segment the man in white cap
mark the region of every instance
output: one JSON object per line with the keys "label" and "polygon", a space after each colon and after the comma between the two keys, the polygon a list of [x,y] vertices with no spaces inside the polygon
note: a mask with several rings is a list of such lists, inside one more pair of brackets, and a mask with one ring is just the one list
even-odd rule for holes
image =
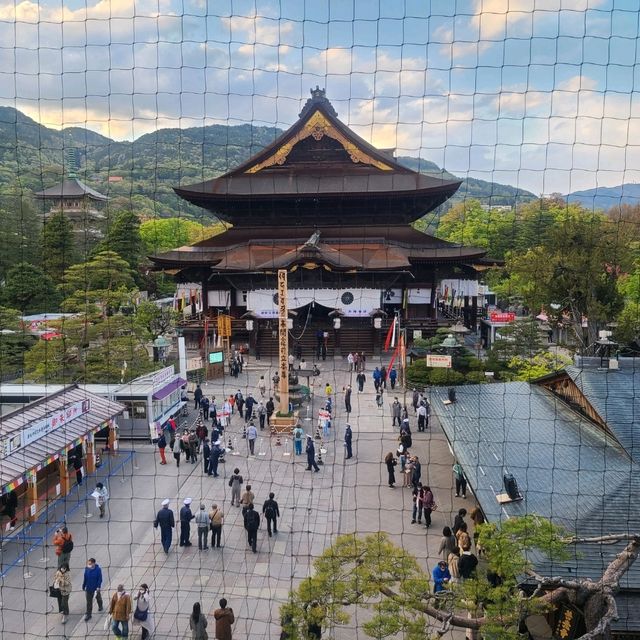
{"label": "man in white cap", "polygon": [[191,546],[192,544],[189,539],[190,537],[190,521],[195,517],[192,512],[190,507],[192,500],[191,498],[186,498],[183,503],[183,506],[180,511],[180,546]]}
{"label": "man in white cap", "polygon": [[155,528],[160,528],[161,536],[161,542],[165,553],[168,553],[172,540],[172,530],[175,526],[175,523],[173,511],[169,509],[170,499],[165,499],[162,503],[162,509],[158,511],[154,524]]}

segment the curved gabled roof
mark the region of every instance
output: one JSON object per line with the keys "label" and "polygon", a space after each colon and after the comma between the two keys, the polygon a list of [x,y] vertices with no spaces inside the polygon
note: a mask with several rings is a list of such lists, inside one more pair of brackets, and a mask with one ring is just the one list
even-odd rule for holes
{"label": "curved gabled roof", "polygon": [[91,188],[77,178],[68,178],[58,185],[49,188],[39,192],[34,193],[35,197],[41,199],[50,199],[68,197],[88,197],[91,199],[99,201],[107,201],[108,197]]}

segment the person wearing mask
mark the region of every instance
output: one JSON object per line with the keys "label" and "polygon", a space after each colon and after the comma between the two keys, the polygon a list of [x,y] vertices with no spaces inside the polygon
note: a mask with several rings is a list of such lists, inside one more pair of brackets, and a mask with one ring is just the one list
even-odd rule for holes
{"label": "person wearing mask", "polygon": [[364,385],[366,381],[366,377],[364,373],[364,372],[361,371],[356,377],[356,382],[358,386],[358,392],[361,393],[364,391]]}
{"label": "person wearing mask", "polygon": [[183,506],[180,511],[180,541],[179,546],[192,546],[190,539],[190,521],[195,518],[192,512],[190,506],[192,502],[192,498],[186,498],[183,503]]}
{"label": "person wearing mask", "polygon": [[154,632],[155,627],[154,623],[153,614],[151,610],[151,600],[148,584],[142,583],[137,594],[134,598],[136,604],[133,616],[133,627],[141,627],[141,640],[147,640]]}
{"label": "person wearing mask", "polygon": [[223,452],[222,447],[222,443],[220,440],[216,440],[213,444],[210,453],[209,460],[209,464],[208,475],[213,475],[213,477],[218,477],[218,466],[221,456]]}
{"label": "person wearing mask", "polygon": [[196,388],[194,391],[194,409],[198,409],[200,405],[201,400],[203,396],[203,392],[200,386],[200,384],[197,384]]}
{"label": "person wearing mask", "polygon": [[418,432],[424,432],[426,429],[427,412],[426,405],[421,402],[417,409],[418,425]]}
{"label": "person wearing mask", "polygon": [[304,434],[304,431],[299,422],[294,429],[293,433],[294,451],[295,455],[302,455],[302,446]]}
{"label": "person wearing mask", "polygon": [[67,564],[69,567],[70,555],[74,547],[73,539],[71,534],[65,525],[64,527],[57,529],[54,535],[53,544],[55,547],[55,552],[58,559],[57,568],[61,568],[62,564]]}
{"label": "person wearing mask", "polygon": [[180,437],[175,437],[172,442],[171,448],[174,458],[176,462],[176,465],[179,469],[181,456],[182,446],[182,442]]}
{"label": "person wearing mask", "polygon": [[401,427],[401,416],[402,408],[400,402],[396,396],[392,405],[392,417],[393,419],[392,423],[392,427],[396,427],[396,421],[398,427]]}
{"label": "person wearing mask", "polygon": [[217,504],[213,504],[209,514],[211,537],[211,547],[221,548],[221,533],[224,520],[224,513],[219,509]]}
{"label": "person wearing mask", "polygon": [[466,499],[466,494],[467,482],[462,466],[456,460],[452,468],[455,481],[455,496],[459,498],[461,494],[464,499]]}
{"label": "person wearing mask", "polygon": [[308,434],[307,437],[306,449],[307,461],[307,466],[306,470],[310,470],[313,468],[315,472],[319,472],[319,467],[316,462],[315,457],[315,446],[311,435]]}
{"label": "person wearing mask", "polygon": [[172,530],[175,526],[175,523],[173,511],[169,509],[170,499],[165,499],[162,503],[162,509],[157,514],[154,524],[154,528],[160,528],[161,536],[161,543],[165,552],[168,553],[172,540]]}
{"label": "person wearing mask", "polygon": [[270,426],[270,421],[273,414],[275,410],[275,405],[272,397],[270,397],[266,404],[267,422],[267,426]]}
{"label": "person wearing mask", "polygon": [[266,422],[267,411],[263,401],[261,399],[256,410],[258,416],[259,422],[259,426],[260,430],[264,430]]}
{"label": "person wearing mask", "polygon": [[99,509],[99,517],[103,518],[105,514],[105,510],[107,502],[109,498],[108,490],[107,489],[102,482],[98,482],[94,491],[96,507]]}
{"label": "person wearing mask", "polygon": [[345,410],[348,415],[352,412],[351,397],[352,393],[352,389],[350,385],[347,385],[345,389]]}
{"label": "person wearing mask", "polygon": [[207,640],[208,636],[206,631],[207,625],[206,617],[201,613],[201,606],[199,602],[195,602],[193,606],[192,613],[190,617],[189,624],[191,632],[191,636],[192,640]]}
{"label": "person wearing mask", "polygon": [[261,398],[264,398],[266,393],[266,381],[264,377],[264,375],[263,374],[260,378],[257,386],[260,394]]}
{"label": "person wearing mask", "polygon": [[166,461],[165,450],[167,446],[167,441],[165,436],[163,432],[158,439],[157,444],[160,457],[160,465],[166,465],[167,463]]}
{"label": "person wearing mask", "polygon": [[413,488],[412,495],[413,506],[412,511],[412,518],[411,523],[421,523],[423,507],[423,500],[424,490],[421,483],[417,483],[419,484]]}
{"label": "person wearing mask", "polygon": [[274,533],[278,533],[277,524],[277,520],[280,516],[279,508],[278,504],[275,500],[275,494],[271,492],[268,499],[263,504],[262,512],[266,519],[267,524],[268,536],[272,538],[272,528]]}
{"label": "person wearing mask", "polygon": [[130,595],[125,589],[123,584],[119,584],[116,591],[113,595],[111,599],[109,612],[112,617],[112,631],[116,638],[128,638],[128,633],[129,619],[132,612],[132,600]]}
{"label": "person wearing mask", "polygon": [[57,599],[59,612],[61,615],[61,620],[62,624],[66,624],[69,614],[69,599],[72,589],[72,584],[69,571],[69,567],[67,563],[63,563],[58,569],[54,577],[53,588],[57,590]]}
{"label": "person wearing mask", "polygon": [[232,640],[232,626],[235,621],[233,610],[227,606],[227,600],[223,597],[219,602],[220,608],[214,611],[214,617],[216,625],[215,634],[216,640]]}
{"label": "person wearing mask", "polygon": [[99,612],[103,611],[103,602],[101,594],[102,576],[101,568],[96,562],[95,558],[89,558],[84,571],[82,589],[85,593],[86,601],[86,612],[84,618],[85,621],[90,620],[92,616],[93,602],[94,596],[97,603]]}
{"label": "person wearing mask", "polygon": [[430,486],[425,486],[424,489],[422,503],[423,501],[423,510],[425,521],[425,525],[428,529],[432,524],[431,517],[432,511],[436,510],[436,505],[432,491]]}
{"label": "person wearing mask", "polygon": [[240,496],[241,486],[243,483],[243,479],[240,473],[239,468],[235,468],[233,474],[230,478],[228,483],[231,490],[231,506],[237,505],[239,508],[240,504]]}
{"label": "person wearing mask", "polygon": [[442,556],[442,559],[446,561],[451,553],[457,553],[458,547],[457,540],[450,527],[446,526],[443,529],[439,547],[438,554]]}

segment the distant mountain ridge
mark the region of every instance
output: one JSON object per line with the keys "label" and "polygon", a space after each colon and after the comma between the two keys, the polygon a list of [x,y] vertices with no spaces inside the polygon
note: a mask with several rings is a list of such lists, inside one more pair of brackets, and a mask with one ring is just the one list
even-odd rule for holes
{"label": "distant mountain ridge", "polygon": [[567,201],[578,203],[590,210],[606,210],[612,207],[624,204],[634,206],[640,204],[640,184],[632,183],[627,183],[613,187],[600,187],[592,189],[573,192],[565,196]]}
{"label": "distant mountain ridge", "polygon": [[[5,190],[19,177],[20,185],[34,191],[46,189],[62,179],[66,150],[77,147],[79,159],[78,176],[90,186],[110,197],[115,208],[133,203],[141,216],[162,216],[186,215],[196,218],[209,218],[210,214],[179,199],[173,192],[173,187],[213,178],[237,166],[274,141],[283,131],[274,127],[212,125],[182,129],[168,128],[145,134],[133,141],[117,141],[82,127],[71,127],[59,131],[45,127],[14,108],[0,106],[0,191]],[[514,187],[468,178],[445,207],[465,198],[478,198],[484,203],[494,205],[510,205],[534,199],[534,194]],[[409,168],[447,179],[457,178],[430,161],[412,157],[398,157],[398,161]],[[115,183],[114,177],[122,178]]]}

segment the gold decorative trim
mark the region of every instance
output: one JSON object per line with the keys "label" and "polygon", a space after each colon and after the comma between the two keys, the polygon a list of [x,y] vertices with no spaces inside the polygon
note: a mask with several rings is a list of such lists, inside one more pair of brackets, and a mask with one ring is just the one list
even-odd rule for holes
{"label": "gold decorative trim", "polygon": [[274,165],[283,165],[294,146],[299,142],[311,136],[316,140],[322,139],[325,135],[339,142],[348,153],[353,163],[361,163],[373,166],[383,171],[391,171],[393,167],[373,157],[361,149],[340,132],[334,126],[320,111],[316,111],[295,136],[276,150],[273,154],[263,161],[247,169],[245,173],[252,174]]}

